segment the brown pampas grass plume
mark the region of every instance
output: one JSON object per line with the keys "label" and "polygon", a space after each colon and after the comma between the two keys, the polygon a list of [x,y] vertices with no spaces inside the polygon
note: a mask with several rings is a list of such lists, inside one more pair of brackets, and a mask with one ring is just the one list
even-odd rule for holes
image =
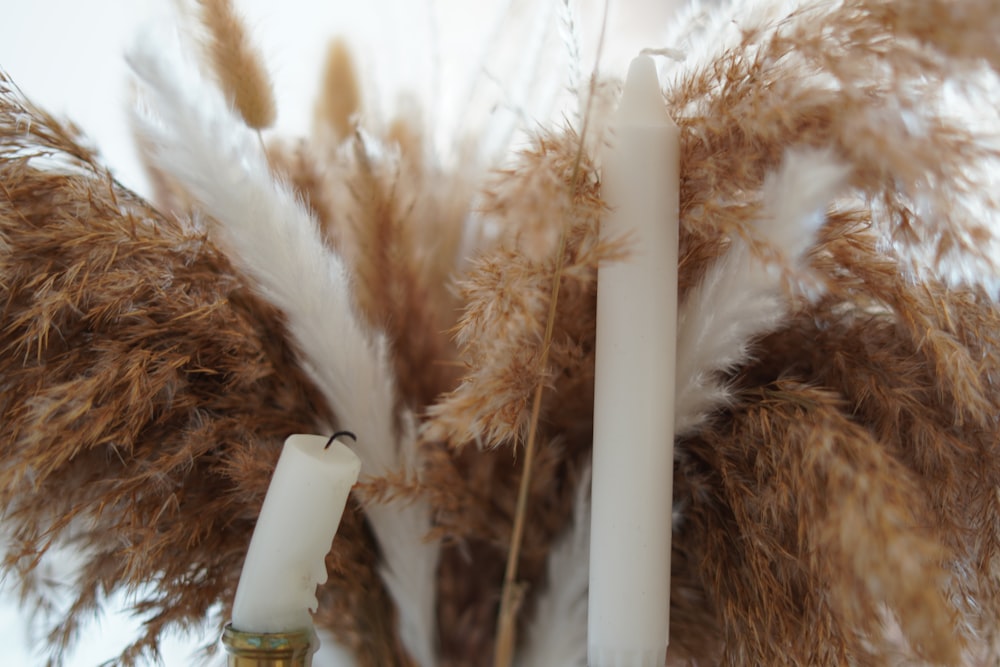
{"label": "brown pampas grass plume", "polygon": [[[233,83],[222,83],[241,117],[194,94],[169,57],[149,48],[139,64],[146,87],[162,83],[150,124],[136,127],[156,188],[150,203],[117,184],[70,127],[31,105],[6,78],[0,79],[0,505],[9,546],[2,566],[30,604],[49,614],[51,662],[58,665],[83,620],[115,590],[141,590],[133,605],[147,625],[118,662],[131,666],[153,656],[165,631],[225,620],[255,520],[283,437],[339,423],[330,385],[365,407],[355,376],[302,341],[353,351],[343,330],[309,329],[308,307],[323,285],[336,284],[359,339],[384,352],[387,460],[359,482],[330,552],[316,620],[362,666],[446,667],[485,664],[494,653],[505,575],[515,590],[503,653],[520,667],[585,666],[588,490],[592,430],[597,268],[630,257],[629,239],[601,239],[601,157],[619,81],[595,81],[590,130],[571,124],[533,127],[503,162],[485,165],[474,150],[442,157],[419,112],[406,108],[385,119],[357,113],[365,93],[344,48],[333,44],[310,137],[273,139],[265,166],[251,131],[274,120],[266,78],[249,86],[269,104],[238,102]],[[673,539],[670,655],[671,665],[990,665],[1000,660],[1000,527],[998,233],[1000,209],[991,188],[1000,136],[1000,19],[993,0],[872,0],[761,2],[688,9],[667,40],[688,58],[661,64],[665,106],[681,130],[679,320],[684,326],[680,431],[675,436]],[[251,222],[268,252],[293,230],[321,250],[338,282],[303,279],[277,297],[275,287],[309,252],[247,263],[230,241],[250,239]],[[223,77],[255,62],[230,2],[201,3]],[[59,614],[43,574],[48,557],[66,547],[80,554],[67,614]],[[409,589],[385,574],[389,564],[422,562],[423,585]],[[300,226],[275,224],[260,212],[269,197],[282,197]],[[405,541],[391,520],[417,508],[422,519]],[[206,201],[230,203],[229,237]],[[207,158],[234,171],[190,176]],[[237,142],[188,141],[222,128]],[[576,18],[563,14],[562,26],[576,45]],[[245,197],[214,196],[251,181]],[[530,478],[523,443],[534,433]]]}
{"label": "brown pampas grass plume", "polygon": [[232,0],[198,0],[200,17],[207,32],[205,51],[208,63],[227,99],[251,129],[260,130],[270,127],[276,119],[277,109],[272,83],[262,56],[252,43],[242,19],[236,11]]}
{"label": "brown pampas grass plume", "polygon": [[[156,594],[135,603],[134,611],[145,619],[143,635],[121,652],[120,664],[139,664],[142,657],[156,658],[159,636],[166,629],[226,618],[255,518],[283,440],[291,431],[311,431],[331,417],[288,346],[280,313],[260,299],[200,229],[187,220],[164,216],[115,182],[77,141],[76,131],[28,104],[4,77],[0,81],[0,297],[5,315],[0,357],[0,409],[3,425],[0,496],[8,545],[3,568],[23,575],[26,588],[40,583],[30,575],[54,543],[71,544],[83,560],[70,581],[74,592],[67,616],[54,623],[47,637],[55,662],[108,592],[147,583],[146,565],[156,562]],[[341,527],[349,557],[329,556],[330,585],[337,619],[354,618],[348,626],[334,621],[327,626],[360,656],[384,656],[385,636],[374,640],[390,611],[379,599],[380,583],[372,568],[374,548],[357,512],[349,507]],[[29,597],[42,610],[56,603],[42,586]],[[32,166],[37,158],[47,162],[48,170]],[[105,469],[106,479],[87,472]],[[386,664],[377,657],[361,664]],[[357,596],[339,588],[354,586]],[[158,277],[170,273],[169,286]]]}

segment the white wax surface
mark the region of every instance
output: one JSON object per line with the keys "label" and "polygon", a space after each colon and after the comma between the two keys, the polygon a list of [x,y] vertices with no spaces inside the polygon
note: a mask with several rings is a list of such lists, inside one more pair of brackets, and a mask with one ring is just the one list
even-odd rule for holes
{"label": "white wax surface", "polygon": [[310,435],[292,435],[286,441],[269,486],[249,547],[234,601],[232,624],[234,628],[246,632],[283,632],[313,627],[309,610],[316,611],[316,586],[326,581],[325,557],[330,549],[350,491],[360,472],[361,460],[346,446],[337,440],[324,450],[329,437]]}
{"label": "white wax surface", "polygon": [[679,132],[667,114],[652,59],[643,55],[632,62],[613,128],[612,146],[604,161],[602,195],[611,210],[602,222],[603,238],[629,238],[629,257],[598,269],[598,288],[588,647],[590,667],[661,667],[664,663],[669,634],[669,609],[678,250]]}

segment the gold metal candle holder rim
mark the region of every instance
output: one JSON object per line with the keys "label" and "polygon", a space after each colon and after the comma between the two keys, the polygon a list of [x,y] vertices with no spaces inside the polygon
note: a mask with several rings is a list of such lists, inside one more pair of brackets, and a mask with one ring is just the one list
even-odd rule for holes
{"label": "gold metal candle holder rim", "polygon": [[310,628],[301,630],[275,633],[259,633],[236,630],[230,624],[225,627],[222,637],[222,642],[228,655],[228,667],[310,667],[313,655],[318,649],[318,640],[314,630]]}

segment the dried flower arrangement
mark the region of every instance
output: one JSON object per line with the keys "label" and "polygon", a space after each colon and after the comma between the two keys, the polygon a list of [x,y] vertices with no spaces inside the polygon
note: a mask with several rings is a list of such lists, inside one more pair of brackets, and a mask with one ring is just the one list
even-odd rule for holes
{"label": "dried flower arrangement", "polygon": [[[363,476],[333,545],[316,618],[363,665],[489,665],[525,463],[522,445],[535,441],[517,554],[516,665],[585,665],[588,503],[596,268],[628,256],[628,240],[603,244],[596,233],[602,209],[598,158],[616,82],[592,79],[579,125],[537,131],[530,146],[481,184],[431,159],[419,127],[402,118],[382,126],[357,122],[360,85],[345,47],[332,46],[312,138],[301,143],[262,142],[276,106],[262,65],[227,0],[202,0],[207,78],[176,43],[147,40],[130,55],[142,102],[135,124],[157,194],[150,203],[117,184],[69,126],[30,104],[7,78],[0,78],[0,502],[9,543],[4,568],[44,612],[49,594],[37,568],[51,548],[66,546],[79,554],[73,605],[48,636],[55,664],[83,618],[111,591],[152,583],[135,609],[146,618],[145,634],[122,651],[122,665],[155,655],[164,630],[227,617],[246,546],[284,435],[349,428],[358,433]],[[996,453],[1000,332],[995,257],[997,210],[989,180],[996,163],[1000,17],[992,0],[807,1],[691,9],[674,32],[688,59],[666,66],[665,105],[682,130],[680,304],[674,517],[670,661],[679,664],[996,664],[1000,627],[1000,454]]]}

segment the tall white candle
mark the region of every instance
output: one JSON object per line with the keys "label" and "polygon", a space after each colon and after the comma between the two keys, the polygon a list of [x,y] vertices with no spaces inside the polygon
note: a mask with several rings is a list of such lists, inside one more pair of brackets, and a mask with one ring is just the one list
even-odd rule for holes
{"label": "tall white candle", "polygon": [[327,580],[325,557],[330,549],[351,489],[360,474],[361,461],[348,447],[338,441],[329,442],[327,437],[311,435],[292,435],[286,441],[274,472],[250,543],[235,597],[232,615],[232,628],[244,632],[261,633],[294,631],[312,627],[310,612],[317,608],[316,587]]}
{"label": "tall white candle", "polygon": [[629,240],[627,259],[599,268],[598,285],[590,571],[588,653],[590,667],[662,667],[669,638],[669,612],[678,248],[679,131],[667,114],[652,59],[644,55],[632,60],[620,105],[612,125],[612,146],[603,160],[602,195],[610,210],[602,222],[602,237]]}

